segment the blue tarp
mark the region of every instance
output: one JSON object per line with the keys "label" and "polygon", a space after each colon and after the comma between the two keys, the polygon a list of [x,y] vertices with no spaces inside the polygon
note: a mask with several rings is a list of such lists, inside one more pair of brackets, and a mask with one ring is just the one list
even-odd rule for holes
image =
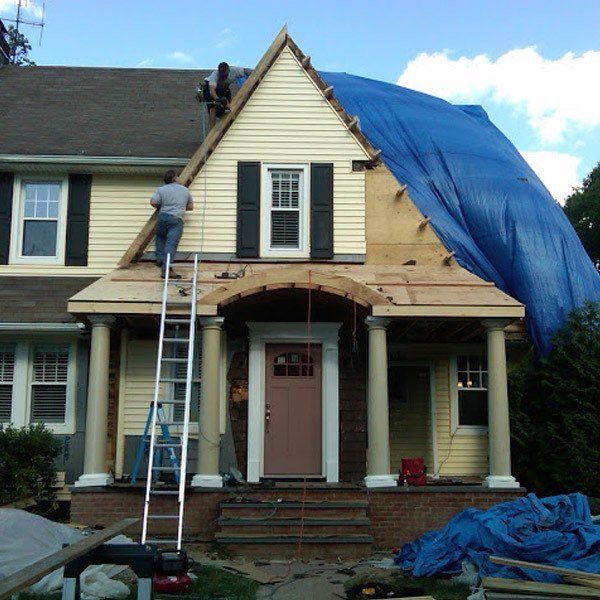
{"label": "blue tarp", "polygon": [[554,574],[540,571],[501,566],[490,563],[488,557],[493,555],[596,573],[600,573],[600,527],[592,523],[589,507],[586,497],[580,494],[562,495],[540,499],[531,493],[526,497],[499,504],[486,511],[468,508],[451,519],[443,529],[427,533],[402,548],[395,558],[396,564],[403,569],[412,571],[414,576],[431,576],[437,574],[460,574],[462,561],[469,561],[477,567],[481,577],[486,576],[530,579],[536,581],[558,582],[562,579]]}
{"label": "blue tarp", "polygon": [[382,160],[400,183],[407,185],[411,198],[424,215],[430,217],[432,226],[447,248],[454,251],[459,264],[487,281],[491,281],[526,306],[526,323],[534,344],[541,354],[549,352],[551,334],[562,326],[568,313],[588,300],[600,300],[600,278],[564,213],[513,145],[490,121],[481,106],[456,106],[440,99],[391,84],[342,73],[322,73],[323,78],[334,87],[334,93],[348,113],[358,115],[361,129],[373,146],[382,150]]}

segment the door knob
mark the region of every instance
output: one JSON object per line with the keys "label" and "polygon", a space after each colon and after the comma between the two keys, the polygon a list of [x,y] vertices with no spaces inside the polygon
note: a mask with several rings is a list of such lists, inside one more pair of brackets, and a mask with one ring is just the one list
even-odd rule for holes
{"label": "door knob", "polygon": [[270,403],[266,403],[265,417],[266,427],[266,432],[268,433],[270,428],[271,412],[270,407]]}

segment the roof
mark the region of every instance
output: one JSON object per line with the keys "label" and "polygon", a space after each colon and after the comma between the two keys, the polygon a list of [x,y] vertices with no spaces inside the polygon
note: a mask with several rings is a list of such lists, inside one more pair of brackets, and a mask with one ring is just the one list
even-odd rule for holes
{"label": "roof", "polygon": [[67,312],[67,300],[74,294],[93,283],[97,278],[83,277],[42,277],[0,276],[0,323],[71,323],[77,320]]}
{"label": "roof", "polygon": [[[494,317],[518,318],[523,316],[524,310],[521,304],[499,290],[491,283],[483,281],[458,266],[436,267],[360,265],[329,265],[310,263],[280,264],[252,263],[252,273],[235,280],[219,280],[217,275],[229,269],[231,264],[214,262],[202,264],[202,275],[198,287],[198,315],[215,315],[220,307],[253,293],[289,287],[304,287],[309,285],[330,293],[354,299],[357,303],[372,307],[373,315],[412,317]],[[69,311],[75,313],[108,313],[116,310],[120,314],[160,314],[163,283],[153,262],[133,263],[129,269],[116,269],[69,299]],[[177,266],[184,280],[191,277],[192,265]],[[177,286],[173,286],[169,292],[173,300],[180,298]]]}
{"label": "roof", "polygon": [[36,155],[67,155],[189,158],[203,141],[199,102],[195,98],[197,84],[211,71],[197,70],[68,67],[60,66],[6,66],[0,67],[0,88],[2,92],[2,109],[0,113],[0,130],[2,134],[1,154]]}

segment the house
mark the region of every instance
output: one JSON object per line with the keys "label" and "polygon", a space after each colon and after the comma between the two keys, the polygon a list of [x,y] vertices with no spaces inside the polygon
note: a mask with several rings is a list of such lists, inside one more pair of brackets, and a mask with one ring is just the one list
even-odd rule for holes
{"label": "house", "polygon": [[[64,442],[59,467],[71,489],[72,519],[79,523],[105,523],[142,508],[142,491],[128,482],[153,394],[162,285],[153,257],[152,234],[154,219],[148,200],[166,168],[179,168],[196,201],[196,210],[188,215],[177,258],[180,272],[189,274],[193,254],[200,258],[198,313],[200,326],[189,472],[193,474],[186,512],[189,531],[203,539],[214,536],[215,519],[226,514],[223,474],[236,466],[248,482],[250,498],[298,500],[303,488],[309,500],[360,512],[367,531],[337,541],[389,547],[437,525],[462,507],[488,505],[523,494],[511,472],[505,331],[519,326],[526,310],[521,302],[461,266],[412,199],[410,188],[398,181],[361,129],[284,28],[234,98],[231,112],[209,132],[193,90],[206,71],[51,67],[0,69],[5,111],[0,125],[0,419],[17,425],[44,421]],[[433,485],[415,489],[396,485],[402,457],[424,457]],[[278,481],[274,489],[260,487],[265,478]],[[173,299],[186,288],[170,290]]]}

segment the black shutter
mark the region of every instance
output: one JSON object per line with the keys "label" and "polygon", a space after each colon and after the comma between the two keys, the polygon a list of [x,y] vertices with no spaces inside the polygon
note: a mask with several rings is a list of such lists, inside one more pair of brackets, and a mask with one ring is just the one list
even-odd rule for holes
{"label": "black shutter", "polygon": [[333,258],[333,163],[312,163],[311,168],[311,254],[311,258],[322,259]]}
{"label": "black shutter", "polygon": [[66,266],[87,266],[88,258],[89,219],[90,209],[90,199],[92,176],[85,174],[70,174],[69,178],[68,201],[65,261]]}
{"label": "black shutter", "polygon": [[260,162],[238,162],[237,213],[237,257],[252,258],[259,256],[260,224]]}
{"label": "black shutter", "polygon": [[8,264],[9,260],[11,221],[13,197],[14,174],[10,173],[0,173],[0,264]]}

